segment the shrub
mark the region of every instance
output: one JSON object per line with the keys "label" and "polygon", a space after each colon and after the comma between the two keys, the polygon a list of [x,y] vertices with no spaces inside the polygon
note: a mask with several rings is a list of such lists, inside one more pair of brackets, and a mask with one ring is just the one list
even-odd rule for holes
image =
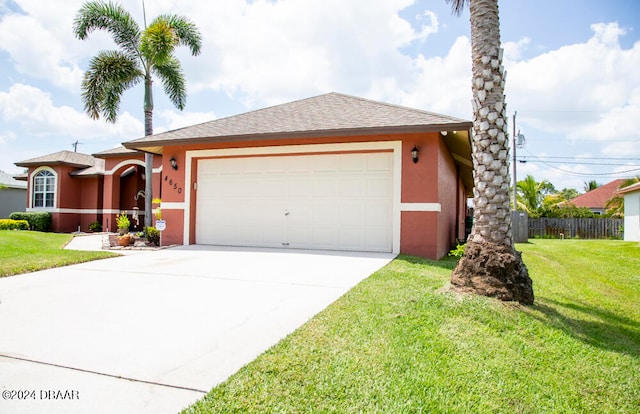
{"label": "shrub", "polygon": [[47,212],[15,212],[10,214],[9,218],[13,220],[25,220],[28,222],[30,230],[45,232],[46,231],[50,231],[52,219],[51,213]]}
{"label": "shrub", "polygon": [[158,246],[160,245],[160,231],[158,230],[154,227],[146,227],[145,229],[146,233],[146,237],[148,241]]}
{"label": "shrub", "polygon": [[97,221],[93,221],[95,222],[90,223],[88,227],[91,232],[100,232],[102,231],[102,227],[100,223]]}
{"label": "shrub", "polygon": [[29,223],[25,220],[2,219],[0,219],[0,230],[28,230],[29,228]]}
{"label": "shrub", "polygon": [[463,255],[465,250],[466,244],[460,244],[458,243],[455,249],[452,249],[448,254],[448,256],[452,257],[461,258]]}

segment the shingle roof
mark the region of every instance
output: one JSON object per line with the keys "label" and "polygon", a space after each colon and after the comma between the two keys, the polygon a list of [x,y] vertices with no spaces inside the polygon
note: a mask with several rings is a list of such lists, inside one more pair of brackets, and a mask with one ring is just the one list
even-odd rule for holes
{"label": "shingle roof", "polygon": [[592,209],[604,209],[606,201],[615,195],[620,185],[627,180],[623,179],[617,179],[579,196],[571,200],[571,203],[578,207],[584,207]]}
{"label": "shingle roof", "polygon": [[94,166],[95,162],[95,158],[93,156],[86,154],[68,151],[62,151],[55,153],[46,155],[15,163],[15,165],[23,167],[45,165],[64,164],[74,166],[80,168],[86,168]]}
{"label": "shingle roof", "polygon": [[93,154],[94,157],[101,158],[105,158],[111,156],[118,156],[128,154],[139,154],[139,151],[128,149],[120,145],[120,146],[106,150],[96,153]]}
{"label": "shingle roof", "polygon": [[27,183],[25,182],[16,180],[13,176],[3,171],[0,171],[0,184],[5,186],[9,188],[20,189],[27,189]]}
{"label": "shingle roof", "polygon": [[122,143],[126,148],[153,151],[164,145],[189,142],[242,141],[248,140],[319,136],[331,136],[365,134],[381,134],[393,132],[457,130],[469,130],[472,122],[456,118],[420,110],[365,99],[337,93],[329,93],[318,96],[211,121]]}

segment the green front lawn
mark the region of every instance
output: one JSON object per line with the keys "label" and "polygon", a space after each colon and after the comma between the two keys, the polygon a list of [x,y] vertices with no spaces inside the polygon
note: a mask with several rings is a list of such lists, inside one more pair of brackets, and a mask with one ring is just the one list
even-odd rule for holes
{"label": "green front lawn", "polygon": [[65,234],[46,233],[31,231],[0,230],[0,277],[13,275],[94,260],[117,256],[113,253],[97,251],[93,252],[85,251],[63,250],[64,246],[72,239],[73,235]]}
{"label": "green front lawn", "polygon": [[453,262],[438,262],[401,256],[360,284],[299,329],[213,390],[203,399],[187,409],[187,413],[473,413],[640,413],[640,248],[638,244],[615,241],[536,240],[519,246],[534,282],[536,304],[526,307],[479,297],[462,297],[438,291],[448,282]]}

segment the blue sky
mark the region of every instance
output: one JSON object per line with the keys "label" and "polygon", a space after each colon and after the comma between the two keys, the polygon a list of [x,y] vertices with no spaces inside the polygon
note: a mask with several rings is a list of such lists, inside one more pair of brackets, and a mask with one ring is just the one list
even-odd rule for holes
{"label": "blue sky", "polygon": [[[204,34],[202,54],[192,58],[185,49],[179,52],[188,82],[189,97],[185,111],[174,110],[157,87],[153,129],[158,132],[281,103],[334,91],[471,119],[469,15],[453,16],[444,0],[252,0],[192,1],[146,0],[148,19],[165,12],[191,17]],[[558,188],[572,187],[582,191],[584,181],[607,182],[617,178],[640,175],[640,133],[635,123],[640,117],[640,2],[636,0],[501,0],[500,4],[501,30],[507,73],[506,92],[509,117],[517,110],[517,128],[526,136],[526,147],[518,150],[517,175],[521,179],[527,174],[550,181]],[[12,163],[61,150],[70,150],[77,139],[79,152],[95,153],[143,135],[142,89],[138,87],[124,94],[119,121],[114,125],[92,120],[84,114],[80,97],[80,81],[91,57],[99,50],[114,47],[107,34],[95,33],[83,42],[72,37],[72,20],[83,1],[0,0],[0,170],[11,173],[22,172]],[[142,23],[141,1],[126,0],[119,2]]]}

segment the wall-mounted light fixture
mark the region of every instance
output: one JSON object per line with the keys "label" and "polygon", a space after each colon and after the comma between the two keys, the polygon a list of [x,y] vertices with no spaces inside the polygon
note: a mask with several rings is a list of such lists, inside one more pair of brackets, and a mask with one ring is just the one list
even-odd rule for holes
{"label": "wall-mounted light fixture", "polygon": [[171,167],[175,170],[178,170],[178,166],[175,157],[172,157],[170,160]]}
{"label": "wall-mounted light fixture", "polygon": [[419,159],[418,156],[419,151],[417,147],[417,146],[414,145],[413,149],[411,151],[411,156],[414,163],[417,163]]}

